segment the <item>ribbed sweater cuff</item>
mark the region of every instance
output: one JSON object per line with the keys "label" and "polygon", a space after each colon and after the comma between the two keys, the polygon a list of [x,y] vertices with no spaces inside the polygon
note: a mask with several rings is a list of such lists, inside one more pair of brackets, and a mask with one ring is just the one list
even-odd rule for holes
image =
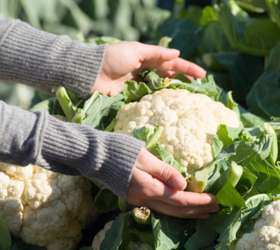
{"label": "ribbed sweater cuff", "polygon": [[98,181],[118,195],[126,198],[129,183],[131,178],[131,172],[137,156],[144,145],[143,142],[137,140],[132,137],[123,134],[103,132],[92,128],[88,126],[79,125],[60,121],[53,117],[48,116],[42,146],[42,153],[38,160],[39,164],[48,167],[47,164],[65,165],[75,169],[84,176]]}
{"label": "ribbed sweater cuff", "polygon": [[[0,71],[1,79],[22,82],[33,86],[42,89],[49,91],[58,86],[62,85],[71,90],[77,93],[81,96],[88,96],[95,81],[101,65],[104,51],[104,46],[88,46],[73,40],[66,36],[59,36],[38,30],[23,22],[16,20],[5,24],[8,28],[0,41]],[[4,25],[1,30],[5,30]]]}

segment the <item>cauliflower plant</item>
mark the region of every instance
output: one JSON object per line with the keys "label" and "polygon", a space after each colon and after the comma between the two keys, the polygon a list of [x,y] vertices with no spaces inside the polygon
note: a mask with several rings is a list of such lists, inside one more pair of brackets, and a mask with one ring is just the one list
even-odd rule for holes
{"label": "cauliflower plant", "polygon": [[15,235],[21,238],[26,242],[35,245],[47,247],[48,250],[71,250],[75,248],[80,239],[82,228],[89,219],[93,217],[94,213],[93,201],[91,195],[90,184],[84,178],[80,177],[68,176],[52,172],[36,166],[31,165],[24,167],[19,167],[0,163],[0,217],[4,218],[11,232]]}
{"label": "cauliflower plant", "polygon": [[253,231],[249,233],[245,233],[239,240],[236,245],[236,250],[252,250],[250,249],[259,250],[280,250],[280,201],[275,201],[265,207],[260,218],[255,223]]}
{"label": "cauliflower plant", "polygon": [[93,240],[92,245],[92,249],[95,250],[100,250],[100,245],[101,247],[102,242],[105,238],[105,236],[107,232],[111,227],[113,223],[113,221],[110,221],[106,223],[103,229],[96,234]]}
{"label": "cauliflower plant", "polygon": [[206,95],[191,93],[185,90],[177,89],[163,89],[152,94],[144,96],[139,102],[135,102],[124,105],[118,113],[115,131],[130,134],[137,128],[159,126],[164,129],[159,142],[164,145],[169,152],[179,161],[190,170],[195,170],[201,168],[213,160],[211,144],[213,136],[216,132],[219,125],[224,124],[230,127],[238,128],[240,124],[238,115],[233,111],[224,106],[222,103],[214,101]]}

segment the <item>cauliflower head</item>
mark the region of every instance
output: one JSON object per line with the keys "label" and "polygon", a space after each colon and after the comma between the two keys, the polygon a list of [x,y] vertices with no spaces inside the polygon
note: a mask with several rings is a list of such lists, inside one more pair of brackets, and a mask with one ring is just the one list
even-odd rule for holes
{"label": "cauliflower head", "polygon": [[214,101],[206,95],[191,93],[185,90],[177,89],[163,89],[152,94],[144,96],[139,102],[135,102],[124,105],[118,113],[115,131],[130,134],[137,128],[160,126],[164,129],[159,142],[165,145],[166,149],[179,161],[190,170],[195,170],[201,168],[213,160],[211,144],[213,137],[216,133],[218,127],[221,123],[234,128],[239,127],[240,123],[238,115],[233,111],[224,106],[222,103]]}
{"label": "cauliflower head", "polygon": [[255,223],[253,231],[249,233],[245,233],[238,241],[236,245],[236,250],[252,250],[250,249],[259,250],[280,250],[280,201],[275,201],[265,207],[260,218]]}
{"label": "cauliflower head", "polygon": [[95,212],[92,198],[90,185],[88,181],[81,177],[68,176],[52,172],[36,166],[30,165],[25,167],[21,167],[0,163],[0,215],[6,222],[11,232],[26,242],[32,244],[45,247],[49,250],[71,250],[75,248],[81,237],[81,230],[88,220],[93,217]]}

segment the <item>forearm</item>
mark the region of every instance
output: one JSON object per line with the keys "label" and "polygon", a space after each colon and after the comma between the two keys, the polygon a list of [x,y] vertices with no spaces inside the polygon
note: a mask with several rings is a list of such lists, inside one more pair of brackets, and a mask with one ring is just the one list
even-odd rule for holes
{"label": "forearm", "polygon": [[90,178],[94,178],[113,191],[118,195],[125,196],[131,176],[132,167],[139,152],[143,145],[143,143],[128,136],[115,133],[109,133],[96,130],[88,126],[82,126],[75,124],[61,121],[52,117],[47,112],[34,113],[22,110],[18,108],[9,106],[0,101],[0,161],[8,162],[21,165],[32,164],[36,164],[51,170],[68,174],[81,175]]}
{"label": "forearm", "polygon": [[0,79],[4,80],[24,83],[45,90],[50,91],[57,86],[62,85],[82,96],[89,95],[98,73],[102,62],[104,46],[88,46],[73,40],[65,36],[59,36],[38,30],[25,23],[20,21],[0,19]]}

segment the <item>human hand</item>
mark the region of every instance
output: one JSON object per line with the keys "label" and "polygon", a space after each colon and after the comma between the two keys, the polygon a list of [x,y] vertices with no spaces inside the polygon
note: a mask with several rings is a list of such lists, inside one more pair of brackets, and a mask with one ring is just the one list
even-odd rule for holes
{"label": "human hand", "polygon": [[192,77],[199,78],[204,77],[206,73],[202,68],[195,64],[178,57],[180,53],[178,50],[164,48],[159,46],[149,45],[137,42],[123,42],[106,46],[102,65],[92,90],[96,90],[106,95],[115,95],[121,92],[124,82],[133,79],[142,70],[148,68],[156,69],[161,76],[168,77],[172,77],[177,73],[182,73]]}
{"label": "human hand", "polygon": [[174,168],[166,164],[158,159],[145,149],[142,149],[137,158],[133,169],[132,176],[128,192],[128,203],[138,206],[145,206],[164,214],[176,217],[185,218],[207,218],[209,214],[218,211],[218,206],[213,195],[204,193],[196,193],[183,191],[185,190],[187,184],[183,176]]}

